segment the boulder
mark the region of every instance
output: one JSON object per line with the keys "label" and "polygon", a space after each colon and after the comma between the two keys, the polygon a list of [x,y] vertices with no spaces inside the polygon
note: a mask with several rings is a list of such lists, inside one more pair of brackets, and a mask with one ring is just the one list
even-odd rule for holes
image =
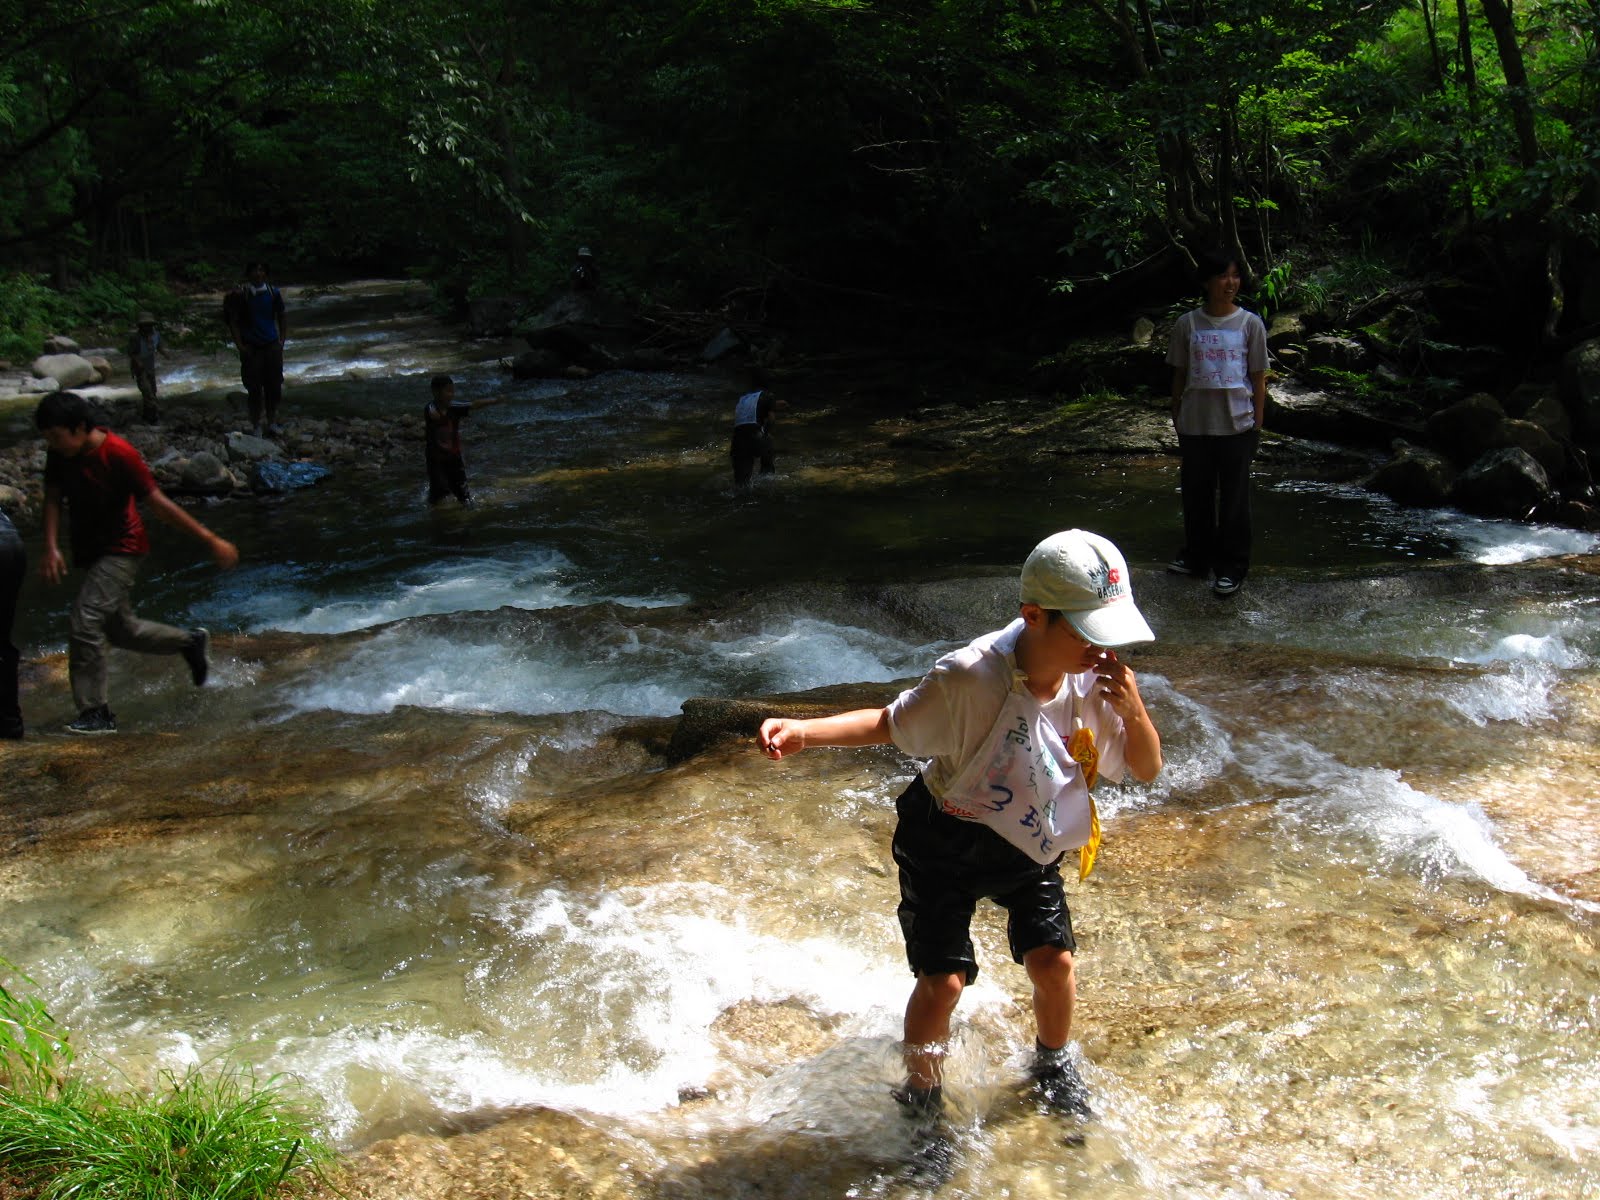
{"label": "boulder", "polygon": [[227,434],[226,443],[226,454],[229,462],[253,462],[264,459],[283,457],[283,450],[276,442],[239,431],[233,431]]}
{"label": "boulder", "polygon": [[1458,476],[1451,490],[1451,502],[1469,513],[1492,518],[1525,520],[1538,508],[1551,499],[1552,491],[1548,475],[1533,457],[1519,447],[1505,447],[1486,454]]}
{"label": "boulder", "polygon": [[1600,439],[1600,337],[1581,343],[1566,354],[1562,360],[1561,398],[1574,425],[1576,436],[1587,441]]}
{"label": "boulder", "polygon": [[475,337],[491,337],[505,335],[513,329],[519,317],[523,302],[515,296],[488,296],[467,300],[467,325],[469,333]]}
{"label": "boulder", "polygon": [[227,495],[233,491],[236,481],[225,465],[214,455],[205,451],[200,451],[189,458],[185,463],[180,474],[180,486],[183,491],[201,495]]}
{"label": "boulder", "polygon": [[21,380],[18,387],[19,394],[43,394],[53,392],[62,389],[60,384],[55,378],[30,376]]}
{"label": "boulder", "polygon": [[1363,343],[1351,337],[1328,334],[1322,334],[1305,339],[1306,359],[1310,366],[1323,366],[1345,371],[1358,372],[1370,369],[1374,363],[1374,356]]}
{"label": "boulder", "polygon": [[1431,415],[1425,423],[1428,442],[1460,464],[1474,463],[1487,451],[1507,445],[1500,430],[1507,418],[1498,400],[1486,393],[1476,393]]}
{"label": "boulder", "polygon": [[529,349],[510,360],[509,367],[514,378],[521,379],[559,377],[566,365],[565,359],[556,351],[548,348]]}
{"label": "boulder", "polygon": [[110,362],[102,356],[88,356],[87,360],[95,372],[96,377],[94,381],[99,384],[105,384],[113,376],[113,368]]}
{"label": "boulder", "polygon": [[17,488],[8,485],[0,484],[0,509],[14,517],[18,516],[27,511],[28,507],[27,497],[24,492]]}
{"label": "boulder", "polygon": [[43,344],[43,354],[48,355],[55,355],[76,354],[80,349],[80,345],[75,340],[68,336],[59,334],[47,337]]}
{"label": "boulder", "polygon": [[97,381],[97,373],[89,360],[75,353],[45,354],[33,361],[30,368],[34,377],[54,379],[60,388],[70,388],[92,384]]}
{"label": "boulder", "polygon": [[1394,457],[1374,471],[1364,483],[1365,487],[1389,497],[1402,505],[1414,507],[1436,507],[1448,503],[1456,471],[1444,456],[1400,440],[1394,444]]}
{"label": "boulder", "polygon": [[1296,437],[1333,442],[1343,445],[1358,445],[1387,448],[1397,439],[1421,440],[1421,416],[1398,401],[1384,403],[1384,412],[1373,411],[1374,406],[1353,397],[1334,396],[1287,379],[1279,379],[1269,387],[1265,425],[1269,431]]}
{"label": "boulder", "polygon": [[1155,332],[1155,324],[1149,317],[1139,316],[1134,323],[1130,338],[1130,343],[1135,346],[1144,347],[1149,345]]}
{"label": "boulder", "polygon": [[1561,480],[1568,470],[1567,454],[1562,444],[1540,425],[1527,420],[1507,419],[1500,427],[1500,434],[1504,444],[1518,447],[1526,451],[1541,465],[1552,480]]}
{"label": "boulder", "polygon": [[1566,440],[1572,436],[1572,423],[1565,408],[1557,395],[1545,394],[1537,399],[1521,414],[1523,418],[1544,428],[1550,435],[1558,440]]}
{"label": "boulder", "polygon": [[1306,337],[1306,326],[1303,318],[1299,313],[1282,312],[1274,314],[1267,328],[1267,346],[1272,352],[1281,354],[1286,347],[1293,345],[1303,345]]}

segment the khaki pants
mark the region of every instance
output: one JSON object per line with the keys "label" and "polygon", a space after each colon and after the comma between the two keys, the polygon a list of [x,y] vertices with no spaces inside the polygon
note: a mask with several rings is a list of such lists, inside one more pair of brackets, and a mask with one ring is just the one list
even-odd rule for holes
{"label": "khaki pants", "polygon": [[74,700],[79,712],[107,704],[108,651],[110,646],[154,654],[179,654],[191,641],[193,632],[139,619],[132,610],[129,594],[138,572],[139,558],[121,555],[103,555],[89,567],[70,614],[69,673]]}

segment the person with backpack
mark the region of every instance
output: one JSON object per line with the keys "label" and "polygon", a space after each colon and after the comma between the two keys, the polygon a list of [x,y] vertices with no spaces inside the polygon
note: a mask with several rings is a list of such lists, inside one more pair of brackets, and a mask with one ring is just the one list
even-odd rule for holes
{"label": "person with backpack", "polygon": [[254,434],[274,437],[281,435],[284,429],[278,423],[278,410],[282,395],[284,346],[287,335],[285,308],[280,290],[267,282],[268,270],[266,263],[258,260],[248,264],[246,271],[247,282],[229,292],[224,299],[223,316],[240,356],[242,382],[247,392],[249,420]]}

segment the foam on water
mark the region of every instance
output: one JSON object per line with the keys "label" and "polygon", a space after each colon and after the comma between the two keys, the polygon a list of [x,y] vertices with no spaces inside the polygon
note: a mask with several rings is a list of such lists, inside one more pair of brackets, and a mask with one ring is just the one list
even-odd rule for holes
{"label": "foam on water", "polygon": [[513,712],[531,715],[592,710],[632,716],[672,716],[691,696],[753,694],[804,690],[833,683],[889,681],[904,677],[923,649],[873,632],[807,618],[791,618],[784,627],[709,641],[702,632],[597,622],[581,637],[531,639],[525,644],[507,645],[498,630],[463,624],[458,634],[445,635],[401,622],[353,649],[335,671],[323,664],[283,689],[284,715],[321,709],[366,714],[389,712],[402,705],[470,712]]}
{"label": "foam on water", "polygon": [[[1279,794],[1279,812],[1313,832],[1313,844],[1327,854],[1354,853],[1388,868],[1409,871],[1429,885],[1450,878],[1477,880],[1503,891],[1599,912],[1600,906],[1563,896],[1529,877],[1496,843],[1492,823],[1477,804],[1451,804],[1409,786],[1394,769],[1352,767],[1288,733],[1266,733],[1239,747],[1241,765],[1257,777],[1268,794]],[[1366,851],[1340,851],[1339,844],[1364,846]]]}
{"label": "foam on water", "polygon": [[[317,601],[300,588],[279,588],[255,595],[251,600],[254,619],[249,632],[276,629],[291,632],[335,634],[364,629],[412,617],[460,612],[491,611],[504,607],[539,610],[586,602],[563,578],[572,570],[568,559],[554,550],[535,549],[518,558],[484,558],[439,560],[416,567],[385,585],[362,582],[348,596]],[[653,602],[677,603],[677,597]],[[636,607],[653,603],[642,599]]]}

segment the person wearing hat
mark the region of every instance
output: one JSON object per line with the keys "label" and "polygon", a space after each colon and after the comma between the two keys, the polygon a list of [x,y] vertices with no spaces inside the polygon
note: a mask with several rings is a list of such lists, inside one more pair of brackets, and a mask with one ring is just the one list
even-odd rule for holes
{"label": "person wearing hat", "polygon": [[1161,741],[1140,696],[1135,676],[1113,648],[1154,640],[1150,627],[1134,604],[1126,561],[1113,543],[1095,533],[1074,529],[1049,536],[1035,547],[1022,568],[1019,615],[1010,624],[940,658],[928,674],[887,706],[814,719],[768,718],[759,729],[759,746],[775,761],[814,746],[893,745],[927,763],[897,801],[898,822],[892,845],[900,881],[899,917],[915,984],[903,1018],[907,1082],[895,1095],[911,1114],[936,1121],[942,1102],[940,1061],[960,994],[979,973],[968,928],[978,900],[989,898],[1008,910],[1009,949],[1032,983],[1037,1046],[1030,1074],[1038,1101],[1056,1111],[1087,1117],[1087,1094],[1068,1046],[1075,1001],[1074,941],[1060,870],[1063,857],[1075,853],[1081,879],[1091,867],[1100,832],[1090,789],[1101,779],[1153,779],[1162,767]]}
{"label": "person wearing hat", "polygon": [[569,275],[570,288],[575,291],[587,291],[595,289],[598,283],[595,259],[592,250],[586,246],[580,246],[576,252],[575,259]]}
{"label": "person wearing hat", "polygon": [[143,421],[153,424],[160,420],[157,396],[156,355],[170,355],[162,344],[154,315],[146,310],[137,315],[135,329],[130,337],[127,351],[130,361],[130,369],[141,395]]}

